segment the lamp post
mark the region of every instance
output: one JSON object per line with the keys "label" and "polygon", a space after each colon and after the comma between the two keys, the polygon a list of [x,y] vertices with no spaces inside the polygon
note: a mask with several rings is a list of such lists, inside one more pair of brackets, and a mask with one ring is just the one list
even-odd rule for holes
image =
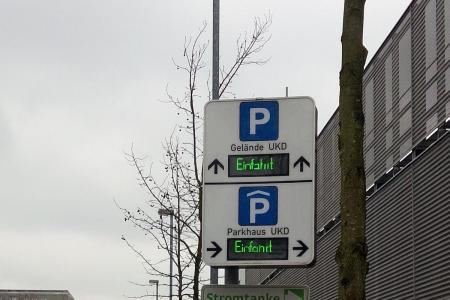
{"label": "lamp post", "polygon": [[170,216],[170,249],[169,253],[170,259],[170,269],[169,288],[169,300],[172,300],[172,296],[173,276],[173,221],[174,211],[171,209],[160,209],[159,208],[158,213],[161,219],[163,215],[164,216]]}
{"label": "lamp post", "polygon": [[156,286],[156,292],[155,299],[158,300],[159,298],[159,293],[158,289],[159,285],[159,280],[149,280],[149,284],[155,284]]}

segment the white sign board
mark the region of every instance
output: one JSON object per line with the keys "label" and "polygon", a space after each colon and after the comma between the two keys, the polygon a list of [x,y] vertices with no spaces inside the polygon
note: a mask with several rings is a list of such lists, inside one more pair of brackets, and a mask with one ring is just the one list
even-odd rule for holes
{"label": "white sign board", "polygon": [[204,300],[309,300],[309,288],[302,286],[261,286],[223,285],[205,285],[202,289],[201,299]]}
{"label": "white sign board", "polygon": [[205,119],[203,175],[204,180],[203,193],[203,218],[202,225],[203,259],[206,264],[213,266],[284,266],[307,265],[313,262],[315,254],[315,162],[316,116],[315,104],[311,98],[284,98],[211,101],[205,105]]}

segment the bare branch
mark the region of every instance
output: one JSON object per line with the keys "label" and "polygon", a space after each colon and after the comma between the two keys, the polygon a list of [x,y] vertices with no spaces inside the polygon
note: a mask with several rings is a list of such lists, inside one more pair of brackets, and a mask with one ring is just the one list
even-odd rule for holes
{"label": "bare branch", "polygon": [[271,36],[267,34],[271,24],[272,20],[270,13],[263,18],[255,18],[254,23],[253,31],[250,38],[246,33],[242,39],[239,37],[236,43],[237,52],[235,61],[227,72],[223,67],[221,72],[223,77],[219,85],[219,98],[223,95],[242,66],[251,64],[262,65],[268,62],[270,59],[255,60],[251,58],[260,52],[270,40]]}

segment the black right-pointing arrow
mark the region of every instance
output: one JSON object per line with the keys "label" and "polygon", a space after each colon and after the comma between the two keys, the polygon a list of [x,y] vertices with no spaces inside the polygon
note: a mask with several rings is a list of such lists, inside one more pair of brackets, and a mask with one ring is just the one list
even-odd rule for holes
{"label": "black right-pointing arrow", "polygon": [[310,167],[310,163],[302,156],[294,163],[294,169],[299,163],[300,165],[300,172],[303,172],[303,168],[304,164],[309,167]]}
{"label": "black right-pointing arrow", "polygon": [[297,241],[300,245],[301,246],[293,247],[293,250],[300,250],[300,251],[297,256],[298,257],[302,256],[309,248],[309,247],[300,240],[297,240]]}
{"label": "black right-pointing arrow", "polygon": [[222,249],[216,242],[212,241],[211,242],[214,246],[214,248],[211,247],[206,249],[208,251],[216,251],[212,254],[211,258],[213,258],[217,256],[222,250]]}
{"label": "black right-pointing arrow", "polygon": [[211,162],[208,166],[208,170],[210,170],[213,166],[214,168],[214,174],[217,174],[218,172],[218,167],[219,167],[223,170],[224,170],[224,166],[223,165],[218,159],[214,159],[213,162]]}

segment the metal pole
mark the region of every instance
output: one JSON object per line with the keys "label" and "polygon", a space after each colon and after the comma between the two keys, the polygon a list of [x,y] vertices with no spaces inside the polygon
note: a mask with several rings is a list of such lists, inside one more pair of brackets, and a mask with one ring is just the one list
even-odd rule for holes
{"label": "metal pole", "polygon": [[212,78],[212,99],[215,100],[219,99],[219,27],[220,21],[219,23],[220,15],[220,0],[213,0],[213,55]]}
{"label": "metal pole", "polygon": [[158,300],[159,296],[159,291],[158,286],[159,288],[159,280],[157,280],[151,279],[150,281],[149,279],[149,284],[155,284],[156,286],[156,290],[155,299]]}
{"label": "metal pole", "polygon": [[[213,43],[212,76],[212,100],[219,100],[219,27],[220,21],[219,23],[220,13],[220,0],[213,0]],[[210,267],[210,284],[218,284],[218,268]]]}
{"label": "metal pole", "polygon": [[237,267],[226,267],[225,270],[225,284],[239,284],[239,268]]}
{"label": "metal pole", "polygon": [[[213,0],[213,99],[219,99],[219,40],[220,0]],[[238,267],[232,267],[230,268],[225,268],[225,284],[239,284]],[[218,272],[217,268],[211,267],[210,272],[210,280],[211,284],[218,284]]]}
{"label": "metal pole", "polygon": [[170,215],[170,281],[169,285],[170,287],[169,296],[169,300],[172,300],[172,296],[173,294],[172,290],[173,282],[173,211]]}

